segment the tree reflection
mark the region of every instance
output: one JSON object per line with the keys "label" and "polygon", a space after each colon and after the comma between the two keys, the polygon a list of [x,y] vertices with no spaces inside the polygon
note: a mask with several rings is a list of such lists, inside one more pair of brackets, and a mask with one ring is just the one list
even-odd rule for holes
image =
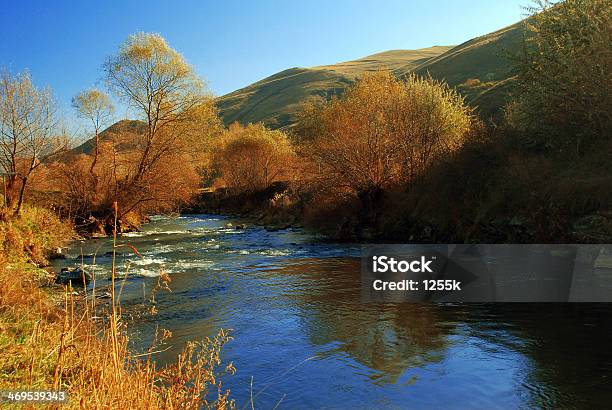
{"label": "tree reflection", "polygon": [[378,373],[371,376],[377,383],[396,383],[401,375],[408,369],[443,360],[449,342],[447,337],[452,327],[440,315],[440,308],[432,304],[365,304],[360,301],[360,261],[356,259],[332,259],[323,263],[319,260],[302,259],[279,269],[278,273],[285,275],[299,275],[308,279],[309,289],[292,293],[289,297],[294,299],[295,304],[304,311],[303,317],[303,327],[314,345],[334,345],[332,352],[343,352],[359,363]]}
{"label": "tree reflection", "polygon": [[543,304],[529,303],[520,304],[489,304],[479,306],[472,314],[476,318],[487,315],[499,323],[505,323],[507,331],[515,337],[498,338],[495,333],[483,326],[481,321],[473,320],[471,326],[480,338],[493,340],[523,354],[531,360],[530,370],[523,381],[531,390],[531,405],[535,407],[583,407],[600,408],[607,407],[612,400],[612,391],[608,388],[612,376],[612,331],[612,305],[601,303],[590,304],[576,303]]}

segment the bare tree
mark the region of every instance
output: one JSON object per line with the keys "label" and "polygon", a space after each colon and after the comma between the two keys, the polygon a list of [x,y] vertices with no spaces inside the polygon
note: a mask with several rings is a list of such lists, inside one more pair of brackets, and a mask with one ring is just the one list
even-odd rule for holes
{"label": "bare tree", "polygon": [[15,214],[20,213],[26,190],[28,180],[32,174],[40,165],[49,160],[64,150],[67,145],[67,139],[57,135],[57,122],[55,116],[55,105],[50,90],[36,88],[32,82],[30,75],[26,72],[14,75],[5,70],[0,76],[0,164],[8,175],[7,192],[7,206],[15,208]]}

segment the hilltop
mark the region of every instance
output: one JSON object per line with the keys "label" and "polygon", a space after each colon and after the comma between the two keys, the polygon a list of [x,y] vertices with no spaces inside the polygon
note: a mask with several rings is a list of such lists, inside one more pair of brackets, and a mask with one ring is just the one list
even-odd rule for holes
{"label": "hilltop", "polygon": [[483,117],[496,116],[505,103],[512,81],[510,54],[516,54],[520,49],[523,37],[523,23],[520,22],[489,34],[475,38],[457,46],[439,46],[415,50],[393,50],[379,53],[356,60],[329,65],[306,68],[290,68],[218,98],[216,104],[226,125],[236,121],[245,124],[251,122],[263,122],[271,128],[286,128],[292,125],[302,104],[307,101],[320,98],[327,99],[340,94],[360,76],[368,72],[384,69],[392,71],[396,76],[404,76],[414,72],[421,75],[429,74],[433,77],[444,81],[458,89]]}

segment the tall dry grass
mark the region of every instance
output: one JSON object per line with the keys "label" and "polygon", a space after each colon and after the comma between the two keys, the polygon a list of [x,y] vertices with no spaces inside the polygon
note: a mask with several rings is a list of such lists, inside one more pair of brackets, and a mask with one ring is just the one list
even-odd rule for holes
{"label": "tall dry grass", "polygon": [[[221,330],[215,337],[189,343],[173,364],[158,368],[153,360],[158,348],[171,337],[170,331],[160,331],[155,343],[145,353],[135,354],[129,351],[127,325],[122,319],[120,308],[113,298],[105,309],[67,287],[60,291],[50,285],[44,275],[23,269],[24,265],[7,259],[5,253],[0,253],[0,368],[0,389],[40,390],[44,389],[65,390],[69,395],[68,408],[168,409],[207,408],[225,409],[235,407],[228,390],[223,388],[218,376],[236,371],[231,363],[222,367],[220,354],[224,345],[232,339],[228,331]],[[106,320],[97,321],[93,309],[107,311]],[[169,277],[161,275],[159,288],[168,287]],[[11,225],[6,229],[17,229]],[[6,221],[2,225],[13,223]]]}

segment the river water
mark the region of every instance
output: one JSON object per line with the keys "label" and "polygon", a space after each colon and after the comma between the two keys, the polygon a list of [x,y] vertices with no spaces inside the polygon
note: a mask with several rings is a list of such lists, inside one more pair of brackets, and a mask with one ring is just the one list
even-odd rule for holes
{"label": "river water", "polygon": [[[119,274],[128,273],[120,299],[125,306],[138,304],[155,285],[161,268],[170,274],[172,291],[157,294],[157,314],[136,320],[131,326],[134,351],[145,351],[158,325],[174,333],[167,350],[155,356],[160,365],[174,360],[187,341],[215,335],[219,328],[231,328],[235,339],[224,348],[223,361],[233,361],[238,373],[223,379],[238,407],[250,406],[251,389],[256,408],[269,409],[280,403],[279,408],[473,408],[477,409],[512,408],[609,408],[612,404],[612,307],[605,304],[461,304],[364,304],[360,302],[359,245],[329,244],[298,230],[269,232],[259,226],[241,230],[225,226],[231,219],[210,215],[187,215],[176,218],[156,217],[139,232],[120,237],[119,243],[129,243],[140,251],[142,258],[131,253],[127,247],[119,248]],[[96,254],[96,286],[108,286],[112,244],[109,239],[96,239],[73,245],[67,252],[69,258],[58,263],[65,265],[92,264],[92,255]]]}

